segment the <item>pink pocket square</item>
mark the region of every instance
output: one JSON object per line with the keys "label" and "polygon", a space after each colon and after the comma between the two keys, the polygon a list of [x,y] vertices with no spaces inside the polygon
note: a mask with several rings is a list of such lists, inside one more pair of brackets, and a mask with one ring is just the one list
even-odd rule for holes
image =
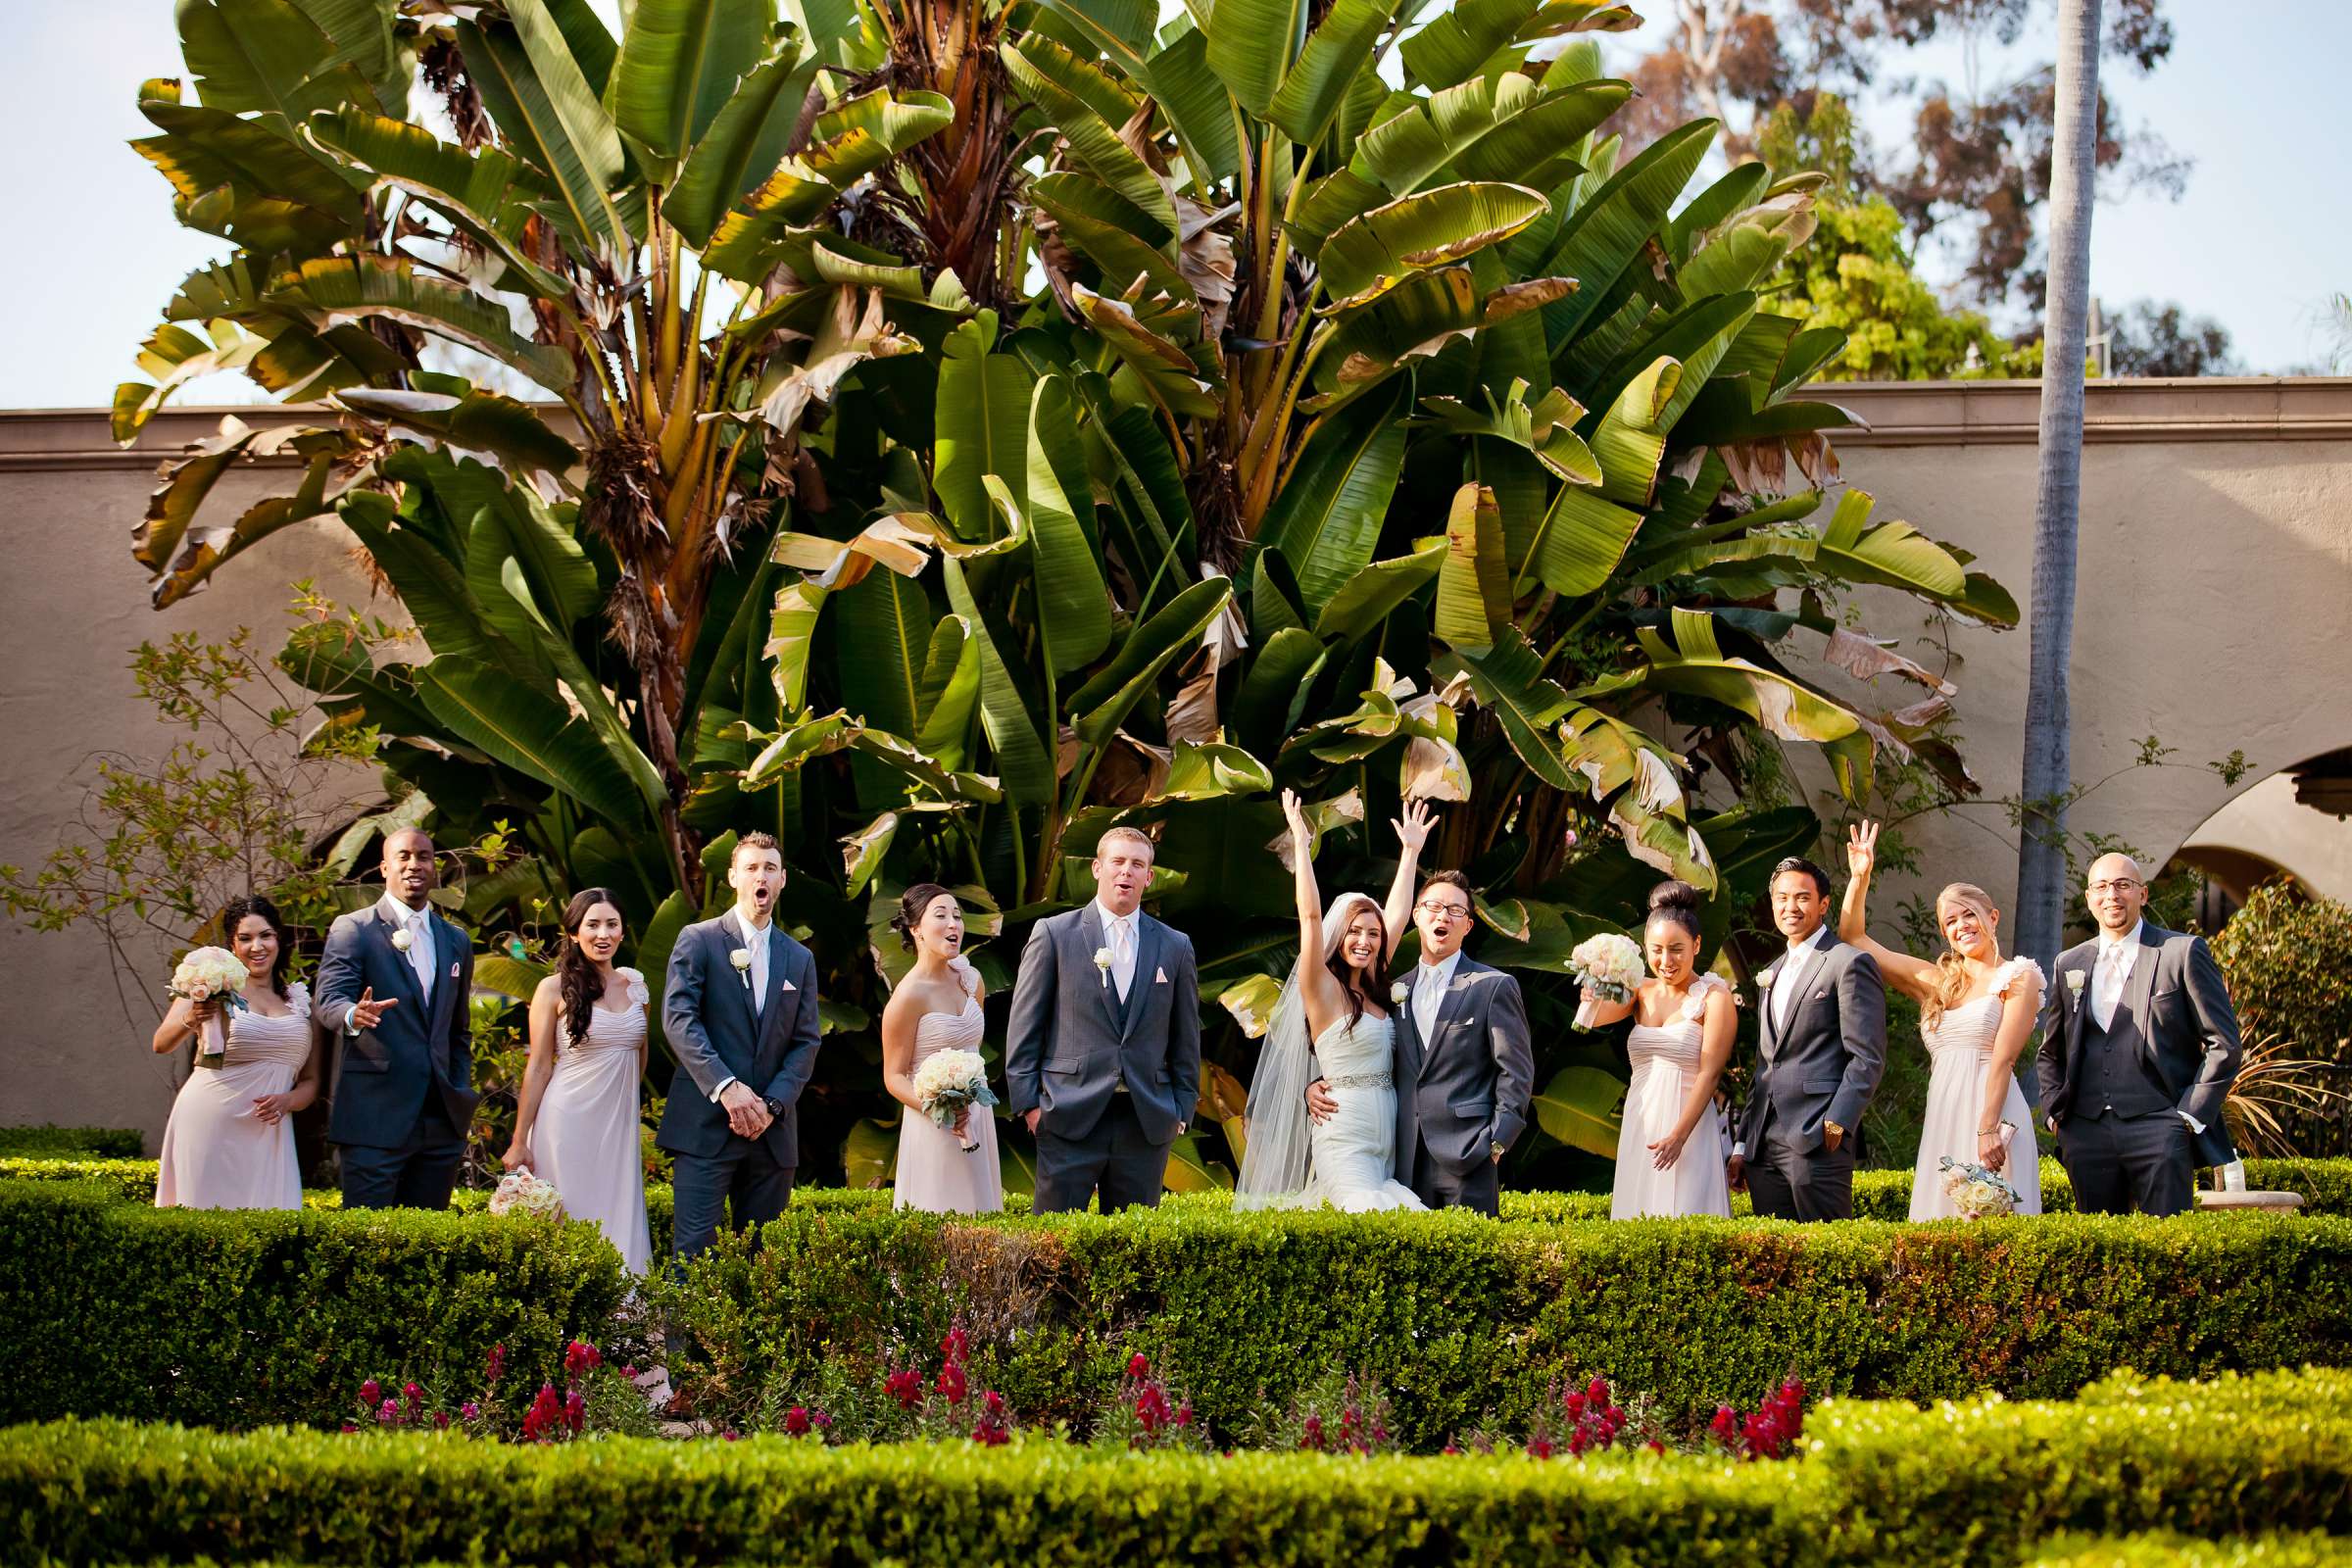
{"label": "pink pocket square", "polygon": [[1167,984],[1168,980],[1163,967],[1158,969],[1155,974],[1154,984]]}
{"label": "pink pocket square", "polygon": [[1813,1000],[1824,1000],[1831,994],[1825,989],[1823,990],[1817,990],[1813,995]]}
{"label": "pink pocket square", "polygon": [[798,989],[788,980],[781,983],[781,990],[786,993],[793,993]]}
{"label": "pink pocket square", "polygon": [[450,974],[451,978],[455,979],[460,977],[461,969],[460,961],[453,961],[450,968]]}

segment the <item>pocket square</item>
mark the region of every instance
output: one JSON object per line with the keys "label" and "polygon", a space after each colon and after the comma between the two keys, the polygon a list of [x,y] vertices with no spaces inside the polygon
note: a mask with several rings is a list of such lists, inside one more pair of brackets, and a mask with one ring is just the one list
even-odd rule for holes
{"label": "pocket square", "polygon": [[459,978],[461,970],[459,961],[453,960],[450,969],[450,977],[454,979]]}
{"label": "pocket square", "polygon": [[1825,989],[1814,992],[1812,1000],[1824,1000],[1831,994]]}
{"label": "pocket square", "polygon": [[785,993],[794,993],[797,989],[792,983],[787,980],[781,983],[781,991]]}
{"label": "pocket square", "polygon": [[1165,984],[1169,982],[1163,967],[1156,970],[1154,981],[1155,984]]}

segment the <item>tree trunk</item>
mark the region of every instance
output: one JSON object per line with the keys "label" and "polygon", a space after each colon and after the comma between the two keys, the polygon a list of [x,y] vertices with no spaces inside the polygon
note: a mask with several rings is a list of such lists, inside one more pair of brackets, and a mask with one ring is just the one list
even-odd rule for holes
{"label": "tree trunk", "polygon": [[2076,588],[2088,269],[2101,0],[2060,0],[2048,279],[2039,426],[2039,466],[2030,615],[2030,682],[2025,722],[2016,951],[2049,966],[2059,951],[2066,898],[2065,808],[2071,778],[2069,672]]}

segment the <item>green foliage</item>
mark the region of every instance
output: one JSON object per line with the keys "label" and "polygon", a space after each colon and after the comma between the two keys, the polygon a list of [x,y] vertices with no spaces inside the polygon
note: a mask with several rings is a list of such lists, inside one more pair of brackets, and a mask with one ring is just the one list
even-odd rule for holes
{"label": "green foliage", "polygon": [[0,1422],[65,1414],[132,1412],[219,1426],[317,1420],[350,1408],[352,1394],[368,1376],[410,1378],[436,1386],[474,1379],[493,1344],[506,1344],[514,1376],[535,1378],[554,1368],[568,1338],[606,1326],[624,1295],[619,1259],[591,1227],[488,1222],[478,1215],[419,1213],[218,1212],[141,1207],[101,1184],[0,1182],[0,1290],[23,1341],[0,1394]]}
{"label": "green foliage", "polygon": [[[1811,1414],[1803,1459],[1741,1465],[1639,1453],[1538,1464],[1523,1457],[1366,1458],[1289,1454],[1102,1453],[1049,1441],[994,1449],[960,1443],[830,1449],[783,1437],[693,1448],[630,1439],[552,1446],[507,1446],[420,1434],[362,1441],[307,1431],[225,1434],[119,1422],[64,1422],[0,1433],[0,1504],[16,1533],[62,1564],[188,1559],[260,1563],[283,1555],[362,1565],[471,1560],[492,1541],[503,1561],[715,1564],[771,1560],[784,1542],[796,1559],[1309,1564],[1359,1561],[1780,1563],[1817,1560],[1828,1545],[1843,1563],[2006,1568],[2060,1531],[2172,1532],[2221,1563],[2217,1540],[2352,1528],[2343,1374],[2303,1372],[2193,1385],[2103,1390],[2099,1420],[2076,1405],[1979,1401],[1936,1409],[1839,1400]],[[2248,1558],[2288,1568],[2329,1557]]]}
{"label": "green foliage", "polygon": [[2212,950],[2227,978],[2242,1034],[2248,1039],[2274,1037],[2290,1044],[2296,1056],[2352,1064],[2352,906],[2336,900],[2308,897],[2282,878],[2258,887],[2212,940]]}
{"label": "green foliage", "polygon": [[2214,1541],[2200,1540],[2171,1531],[2101,1539],[2070,1534],[2042,1542],[2021,1561],[2020,1568],[2344,1568],[2352,1563],[2352,1541],[2317,1532],[2302,1534],[2264,1534]]}
{"label": "green foliage", "polygon": [[144,1134],[138,1129],[62,1126],[51,1124],[0,1127],[0,1157],[53,1158],[64,1155],[113,1159],[139,1159],[144,1153]]}

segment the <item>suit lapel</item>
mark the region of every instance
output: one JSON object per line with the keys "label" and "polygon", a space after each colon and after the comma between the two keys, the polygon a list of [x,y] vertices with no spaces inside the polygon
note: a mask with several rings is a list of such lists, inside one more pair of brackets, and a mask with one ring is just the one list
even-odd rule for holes
{"label": "suit lapel", "polygon": [[[2078,948],[2060,958],[2055,982],[2066,994],[2062,1006],[2067,1049],[2070,1053],[2079,1052],[2086,1029],[2086,1018],[2089,1011],[2089,986],[2096,973],[2096,945],[2094,940],[2086,958]],[[2070,960],[2084,977],[2084,987],[2079,994],[2066,984]]]}
{"label": "suit lapel", "polygon": [[390,959],[403,1004],[414,1010],[412,1015],[421,1015],[425,1012],[426,1004],[409,956],[394,944],[393,937],[398,928],[387,918],[379,903],[373,910],[376,939]]}
{"label": "suit lapel", "polygon": [[771,923],[767,933],[768,953],[768,970],[765,980],[763,1006],[757,1020],[756,1059],[764,1057],[782,1026],[782,1020],[786,1011],[787,953],[782,935]]}
{"label": "suit lapel", "polygon": [[1443,1038],[1449,1023],[1458,1018],[1468,1005],[1467,983],[1477,970],[1472,961],[1464,955],[1455,958],[1453,971],[1447,983],[1433,1023],[1431,1040],[1420,1042],[1419,1057],[1415,1074],[1416,1080],[1425,1073],[1433,1054],[1432,1048],[1435,1042]]}
{"label": "suit lapel", "polygon": [[2144,1051],[2152,1059],[2155,1055],[2151,1008],[2155,972],[2163,950],[2155,935],[2156,929],[2142,923],[2139,929],[2139,941],[2122,1004],[2138,1026]]}
{"label": "suit lapel", "polygon": [[429,1047],[437,1060],[443,1056],[442,1043],[447,1039],[453,1010],[458,1003],[456,978],[448,972],[457,956],[456,944],[462,935],[448,922],[433,913],[428,915],[428,931],[432,934],[435,951],[432,969],[433,979]]}
{"label": "suit lapel", "polygon": [[1392,1003],[1391,1013],[1394,1024],[1393,1036],[1398,1070],[1394,1075],[1398,1084],[1415,1083],[1420,1075],[1423,1052],[1418,1030],[1412,993],[1419,980],[1420,965],[1416,962],[1406,974],[1407,996],[1402,1004]]}
{"label": "suit lapel", "polygon": [[1107,946],[1098,903],[1090,901],[1082,909],[1078,930],[1084,947],[1083,957],[1086,969],[1094,972],[1095,986],[1107,1024],[1113,1039],[1123,1039],[1123,1033],[1117,995],[1107,971],[1097,966],[1093,958]]}
{"label": "suit lapel", "polygon": [[[1787,1004],[1788,1010],[1786,1016],[1788,1024],[1792,1027],[1796,1020],[1797,1010],[1804,1005],[1816,976],[1828,958],[1828,946],[1817,940],[1804,962],[1793,976],[1788,975],[1789,964],[1784,963],[1782,984],[1793,982],[1796,989]],[[1781,1042],[1776,1036],[1776,1049]]]}

